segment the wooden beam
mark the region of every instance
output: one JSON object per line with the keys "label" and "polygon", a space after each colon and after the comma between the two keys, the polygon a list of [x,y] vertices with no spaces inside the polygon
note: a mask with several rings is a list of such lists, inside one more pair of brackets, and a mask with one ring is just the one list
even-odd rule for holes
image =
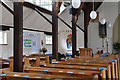
{"label": "wooden beam", "polygon": [[102,3],[103,2],[95,2],[95,11],[99,8]]}
{"label": "wooden beam", "polygon": [[53,41],[52,48],[52,55],[53,59],[59,60],[58,59],[58,20],[57,16],[58,12],[57,14],[56,2],[53,1],[52,8],[52,43]]}
{"label": "wooden beam", "polygon": [[35,11],[38,13],[46,20],[52,25],[52,22],[46,17],[36,8],[35,7]]}
{"label": "wooden beam", "polygon": [[77,55],[76,50],[76,26],[75,19],[75,15],[72,15],[72,57],[75,57],[76,53]]}
{"label": "wooden beam", "polygon": [[[33,29],[27,28],[23,28],[23,30],[31,31],[38,32],[51,33],[52,35],[52,32],[45,31]],[[15,29],[14,28],[13,26],[1,25],[0,26],[11,28]]]}
{"label": "wooden beam", "polygon": [[[66,23],[68,22],[66,22],[61,18],[58,16],[58,20],[59,19],[66,25],[71,29],[73,28],[68,24]],[[76,25],[80,30],[84,32],[84,30],[76,24]],[[71,20],[71,22],[72,22],[72,21]]]}
{"label": "wooden beam", "polygon": [[23,61],[22,63],[23,59],[22,61],[23,51],[23,7],[22,3],[18,2],[14,2],[14,51],[13,49],[14,53],[14,70],[13,68],[14,72],[22,72],[23,70]]}
{"label": "wooden beam", "polygon": [[76,25],[81,31],[85,32],[81,27],[76,24]]}
{"label": "wooden beam", "polygon": [[90,19],[89,13],[86,11],[84,11],[84,47],[87,48],[88,48],[88,27]]}
{"label": "wooden beam", "polygon": [[57,12],[57,17],[60,11],[60,8],[62,4],[62,0],[61,1],[61,2],[58,0],[56,0],[56,4]]}
{"label": "wooden beam", "polygon": [[0,1],[0,2],[10,13],[14,15],[14,13],[13,9],[6,4],[3,0]]}
{"label": "wooden beam", "polygon": [[58,19],[62,21],[65,25],[71,29],[73,28],[68,24],[61,18],[58,16]]}
{"label": "wooden beam", "polygon": [[34,4],[27,2],[23,2],[23,4],[24,6],[32,9],[35,10],[36,7],[39,11],[40,11],[47,14],[52,15],[52,12],[48,10]]}
{"label": "wooden beam", "polygon": [[78,19],[79,16],[84,5],[84,2],[82,2],[80,7],[78,8],[78,12],[75,16],[75,23],[77,23]]}

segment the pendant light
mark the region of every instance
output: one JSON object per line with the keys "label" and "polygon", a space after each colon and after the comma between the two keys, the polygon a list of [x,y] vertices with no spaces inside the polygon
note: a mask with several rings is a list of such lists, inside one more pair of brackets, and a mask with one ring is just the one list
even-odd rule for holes
{"label": "pendant light", "polygon": [[100,21],[100,23],[104,25],[106,22],[105,18],[102,18]]}
{"label": "pendant light", "polygon": [[79,8],[81,4],[81,0],[72,0],[72,5],[74,9],[75,7],[75,9]]}
{"label": "pendant light", "polygon": [[[101,15],[102,15],[102,19],[101,17],[100,22],[103,26],[106,22],[106,20],[103,16],[104,12],[103,14],[103,10]],[[103,7],[101,8],[103,9]]]}
{"label": "pendant light", "polygon": [[94,0],[93,1],[93,11],[91,11],[90,16],[91,19],[96,19],[97,15],[96,11],[94,11]]}

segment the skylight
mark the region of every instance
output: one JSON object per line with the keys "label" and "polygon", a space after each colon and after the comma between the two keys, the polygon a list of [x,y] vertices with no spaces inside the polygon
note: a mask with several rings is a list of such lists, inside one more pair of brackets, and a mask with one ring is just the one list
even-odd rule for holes
{"label": "skylight", "polygon": [[51,11],[52,11],[52,0],[24,0],[26,1],[34,4],[42,7]]}

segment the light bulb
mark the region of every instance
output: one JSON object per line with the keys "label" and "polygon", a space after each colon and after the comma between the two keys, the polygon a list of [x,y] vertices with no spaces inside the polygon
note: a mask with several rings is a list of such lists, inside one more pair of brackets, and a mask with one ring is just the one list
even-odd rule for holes
{"label": "light bulb", "polygon": [[100,23],[104,25],[106,22],[106,21],[103,17],[100,21]]}
{"label": "light bulb", "polygon": [[79,8],[81,4],[81,0],[72,0],[72,4],[73,8]]}
{"label": "light bulb", "polygon": [[96,11],[91,11],[90,15],[91,19],[96,19],[97,15]]}

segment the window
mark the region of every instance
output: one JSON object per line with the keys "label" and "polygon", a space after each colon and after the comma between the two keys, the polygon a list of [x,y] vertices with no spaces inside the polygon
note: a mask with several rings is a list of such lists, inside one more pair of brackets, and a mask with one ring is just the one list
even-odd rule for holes
{"label": "window", "polygon": [[52,44],[52,36],[48,35],[46,35],[46,44]]}
{"label": "window", "polygon": [[0,44],[7,44],[7,33],[4,31],[0,31]]}
{"label": "window", "polygon": [[29,2],[36,5],[40,6],[44,8],[52,11],[52,0],[23,0]]}

